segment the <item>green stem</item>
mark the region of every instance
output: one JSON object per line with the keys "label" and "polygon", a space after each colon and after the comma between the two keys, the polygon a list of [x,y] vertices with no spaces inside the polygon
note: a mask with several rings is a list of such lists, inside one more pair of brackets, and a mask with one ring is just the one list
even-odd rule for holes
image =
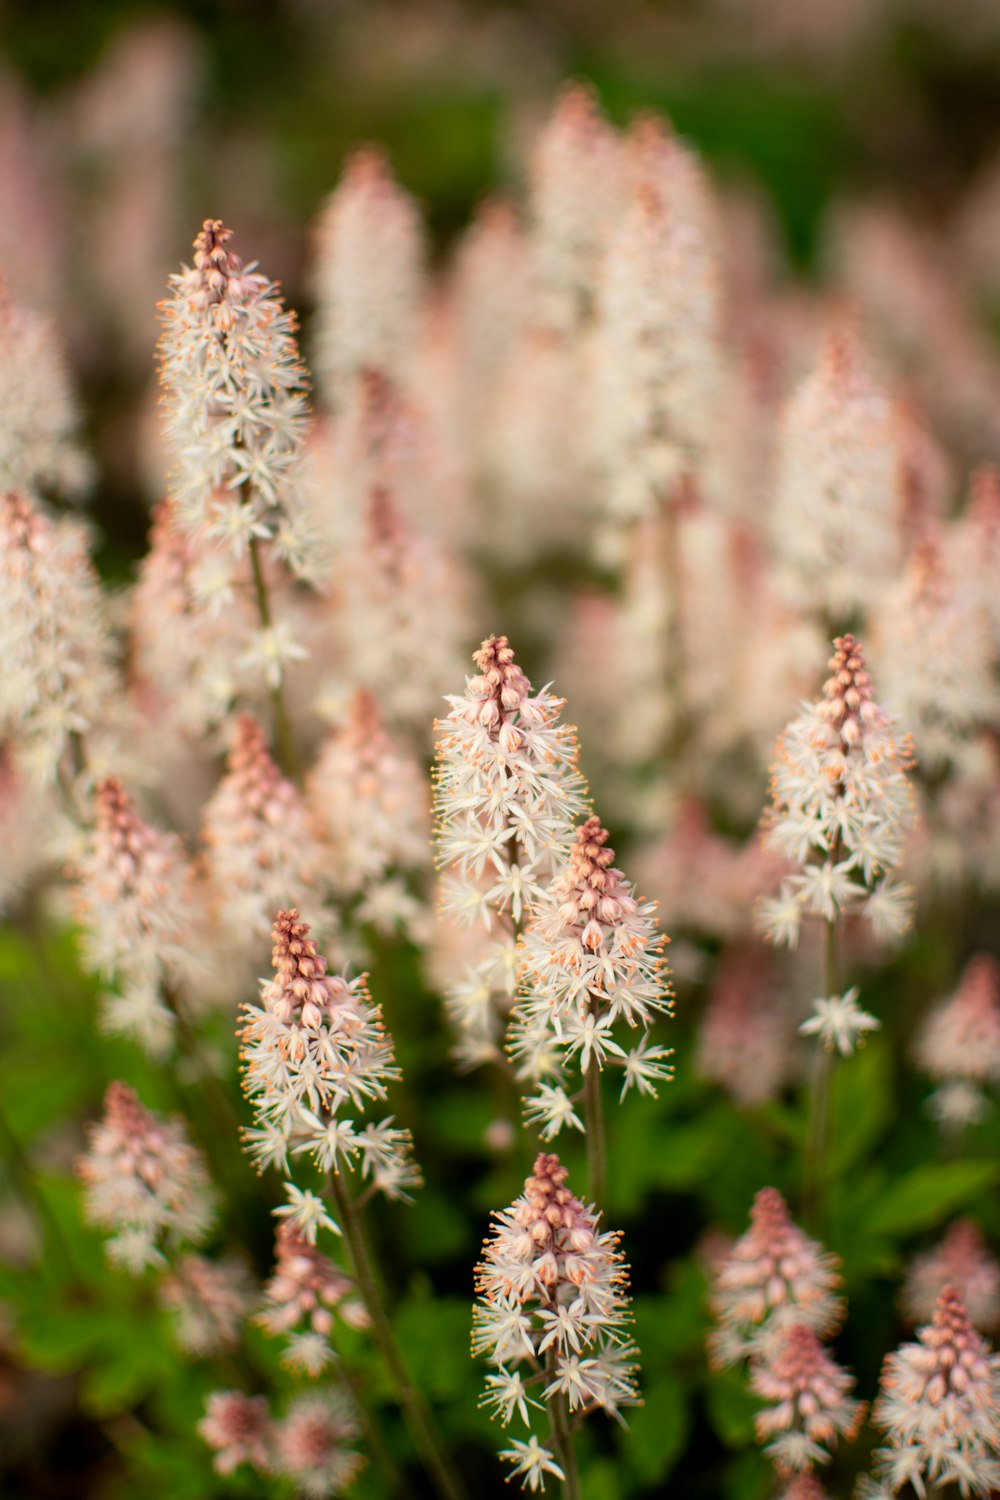
{"label": "green stem", "polygon": [[[302,780],[302,769],[284,700],[282,685],[280,681],[270,689],[275,735],[280,763],[285,774],[299,785]],[[249,549],[256,602],[262,628],[268,631],[272,630],[272,617],[257,537],[250,537]]]}
{"label": "green stem", "polygon": [[589,1196],[599,1211],[606,1212],[606,1146],[601,1087],[601,1072],[592,1056],[584,1077],[584,1119],[586,1132]]}
{"label": "green stem", "polygon": [[[545,1399],[551,1425],[551,1443],[565,1476],[563,1487],[565,1500],[580,1500],[581,1492],[572,1435],[569,1426],[565,1396],[558,1392]],[[555,1376],[554,1348],[550,1348],[546,1372],[550,1382]]]}
{"label": "green stem", "polygon": [[[829,1096],[833,1059],[832,1051],[817,1039],[814,1053],[810,1079],[808,1125],[803,1167],[803,1210],[807,1222],[816,1232],[822,1228],[825,1205],[824,1196],[829,1126]],[[823,995],[828,998],[839,993],[839,966],[836,942],[836,922],[828,919],[824,927],[823,950]]]}
{"label": "green stem", "polygon": [[0,1102],[0,1139],[4,1142],[7,1167],[16,1190],[34,1214],[45,1241],[59,1248],[67,1268],[76,1276],[78,1269],[73,1251],[60,1223],[40,1186],[30,1160]]}
{"label": "green stem", "polygon": [[377,1418],[362,1385],[350,1372],[342,1360],[338,1366],[338,1374],[360,1414],[365,1430],[367,1444],[376,1465],[388,1485],[390,1494],[400,1500],[413,1500],[414,1494],[413,1490],[398,1468],[382,1438]]}
{"label": "green stem", "polygon": [[413,1381],[397,1343],[383,1302],[374,1267],[362,1226],[343,1176],[331,1171],[328,1181],[344,1236],[348,1246],[355,1276],[370,1319],[372,1335],[384,1358],[394,1381],[398,1402],[425,1466],[443,1500],[466,1500],[464,1487],[437,1433],[432,1415]]}

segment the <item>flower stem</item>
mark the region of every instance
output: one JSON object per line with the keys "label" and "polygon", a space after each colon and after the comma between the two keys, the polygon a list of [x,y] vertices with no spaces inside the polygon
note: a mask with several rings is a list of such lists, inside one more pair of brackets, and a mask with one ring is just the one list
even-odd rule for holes
{"label": "flower stem", "polygon": [[[812,1063],[809,1091],[809,1114],[803,1168],[803,1211],[808,1224],[817,1232],[822,1228],[829,1124],[829,1093],[833,1055],[831,1050],[817,1040]],[[839,993],[839,968],[836,941],[836,922],[828,919],[824,925],[823,946],[823,994],[828,997]]]}
{"label": "flower stem", "polygon": [[584,1114],[586,1133],[588,1168],[588,1188],[591,1199],[600,1211],[606,1211],[606,1151],[605,1132],[601,1091],[601,1071],[592,1057],[585,1073]]}
{"label": "flower stem", "polygon": [[[301,785],[302,770],[284,699],[282,685],[280,680],[270,688],[276,743],[282,769],[289,778]],[[262,629],[269,631],[272,627],[272,617],[266,581],[264,575],[257,538],[251,536],[248,547],[252,570],[256,603]]]}
{"label": "flower stem", "polygon": [[[545,1400],[551,1423],[551,1442],[565,1476],[563,1488],[565,1500],[580,1500],[581,1490],[572,1437],[568,1421],[565,1395],[555,1393]],[[547,1373],[551,1379],[555,1373],[555,1360],[551,1357],[554,1351],[550,1349],[549,1369]]]}
{"label": "flower stem", "polygon": [[443,1500],[466,1500],[463,1484],[454,1468],[438,1434],[430,1411],[413,1382],[395,1338],[382,1298],[370,1252],[356,1208],[342,1174],[330,1172],[328,1181],[342,1230],[348,1246],[355,1276],[370,1318],[372,1335],[384,1358],[394,1381],[397,1399],[420,1455]]}

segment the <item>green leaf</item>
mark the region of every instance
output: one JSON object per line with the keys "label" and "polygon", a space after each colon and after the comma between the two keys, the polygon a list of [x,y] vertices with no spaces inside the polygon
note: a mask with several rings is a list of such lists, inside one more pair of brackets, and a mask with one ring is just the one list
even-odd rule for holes
{"label": "green leaf", "polygon": [[641,1481],[651,1483],[661,1480],[671,1471],[683,1451],[690,1425],[689,1411],[681,1382],[675,1377],[668,1377],[658,1381],[644,1391],[644,1404],[628,1415],[629,1430],[626,1443],[629,1463]]}
{"label": "green leaf", "polygon": [[1000,1175],[1000,1163],[989,1161],[961,1161],[950,1163],[925,1163],[891,1182],[873,1205],[862,1227],[868,1236],[911,1234],[935,1226],[957,1210],[966,1206],[995,1183]]}
{"label": "green leaf", "polygon": [[753,1419],[760,1406],[746,1388],[741,1371],[733,1369],[711,1374],[706,1387],[706,1400],[710,1419],[715,1430],[726,1445],[735,1448],[745,1448],[754,1442]]}
{"label": "green leaf", "polygon": [[831,1091],[830,1142],[827,1161],[827,1174],[833,1178],[844,1175],[874,1146],[884,1133],[891,1119],[893,1096],[893,1085],[890,1048],[883,1038],[875,1038],[848,1060],[839,1060],[834,1068]]}

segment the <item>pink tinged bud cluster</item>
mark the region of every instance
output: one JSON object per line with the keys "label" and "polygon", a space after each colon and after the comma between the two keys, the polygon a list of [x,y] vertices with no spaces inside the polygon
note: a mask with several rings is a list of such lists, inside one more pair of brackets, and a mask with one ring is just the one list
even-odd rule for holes
{"label": "pink tinged bud cluster", "polygon": [[246,1264],[237,1256],[227,1256],[217,1262],[192,1253],[179,1258],[159,1288],[159,1301],[175,1315],[174,1336],[180,1349],[198,1358],[209,1357],[237,1346],[253,1301],[253,1287]]}
{"label": "pink tinged bud cluster", "polygon": [[885,1360],[879,1394],[873,1409],[873,1422],[887,1433],[889,1445],[875,1452],[874,1463],[881,1486],[867,1486],[862,1492],[871,1495],[895,1495],[909,1483],[923,1500],[930,1490],[956,1485],[961,1495],[989,1496],[1000,1486],[1000,1360],[974,1329],[959,1292],[949,1286],[941,1291],[930,1323],[917,1331],[917,1342],[905,1344]]}
{"label": "pink tinged bud cluster", "polygon": [[293,1370],[299,1370],[312,1377],[318,1376],[335,1358],[331,1343],[331,1333],[338,1318],[351,1327],[362,1328],[368,1325],[368,1315],[351,1279],[308,1241],[292,1223],[281,1223],[277,1229],[275,1240],[276,1262],[274,1273],[264,1288],[265,1306],[257,1320],[271,1336],[285,1338],[286,1346],[283,1362]]}
{"label": "pink tinged bud cluster", "polygon": [[918,1065],[940,1084],[930,1106],[944,1126],[959,1127],[981,1118],[989,1111],[989,1103],[983,1089],[1000,1084],[1000,964],[989,954],[975,955],[966,965],[955,993],[936,1007],[923,1023],[916,1038],[915,1053]]}
{"label": "pink tinged bud cluster", "polygon": [[762,950],[748,945],[736,945],[721,957],[697,1041],[695,1065],[699,1075],[721,1085],[741,1107],[752,1106],[776,1097],[795,1070],[790,1021],[774,997],[774,976],[762,959]]}
{"label": "pink tinged bud cluster", "polygon": [[351,380],[369,368],[399,380],[410,374],[423,288],[424,236],[416,203],[397,184],[381,151],[369,146],[357,151],[349,160],[341,183],[328,200],[317,225],[315,285],[318,309],[315,367],[329,406],[341,406]]}
{"label": "pink tinged bud cluster", "polygon": [[89,966],[114,980],[115,990],[104,997],[104,1023],[109,1030],[132,1036],[153,1055],[163,1055],[172,1042],[176,1018],[166,1002],[166,990],[183,984],[193,971],[192,939],[198,935],[201,917],[195,894],[192,870],[175,835],[165,833],[142,821],[117,777],[107,777],[97,785],[96,818],[86,847],[73,866],[75,914],[82,930],[84,953]]}
{"label": "pink tinged bud cluster", "polygon": [[962,579],[966,591],[986,621],[994,650],[1000,650],[1000,599],[995,583],[1000,567],[1000,472],[986,464],[973,472],[968,503],[965,512],[949,535],[949,559],[956,576]]}
{"label": "pink tinged bud cluster", "polygon": [[86,488],[90,478],[90,465],[77,440],[78,415],[63,356],[47,320],[13,302],[0,279],[0,492],[22,490],[36,496],[54,493],[77,498]]}
{"label": "pink tinged bud cluster", "polygon": [[880,680],[887,702],[911,730],[922,764],[933,769],[964,759],[970,735],[979,725],[1000,723],[1000,695],[993,677],[993,645],[988,619],[968,578],[948,557],[943,537],[927,536],[915,547],[900,581],[883,592],[880,605],[873,611],[872,629]]}
{"label": "pink tinged bud cluster", "polygon": [[152,689],[169,721],[188,734],[198,735],[221,722],[245,679],[239,663],[255,624],[246,584],[249,580],[238,575],[240,566],[212,545],[201,531],[193,534],[178,527],[174,505],[167,499],[155,510],[149,551],[139,567],[139,576],[130,596],[129,625],[131,656],[140,686]]}
{"label": "pink tinged bud cluster", "polygon": [[435,726],[439,734],[435,794],[438,863],[444,872],[443,905],[461,921],[481,924],[490,936],[488,952],[463,985],[451,991],[447,1008],[456,1031],[458,1054],[470,1065],[498,1056],[504,1018],[513,1003],[516,984],[515,934],[570,850],[576,820],[586,811],[586,785],[578,769],[578,747],[574,728],[558,723],[564,702],[544,689],[536,694],[514,658],[507,636],[490,636],[473,656],[478,672],[468,680],[464,696],[450,696],[451,712]]}
{"label": "pink tinged bud cluster", "polygon": [[784,414],[778,457],[777,485],[772,516],[772,538],[778,561],[778,581],[784,595],[799,607],[838,619],[857,611],[867,611],[883,592],[886,579],[894,576],[899,562],[903,467],[896,413],[870,376],[858,340],[849,328],[836,328],[828,338],[817,366],[794,394]]}
{"label": "pink tinged bud cluster", "polygon": [[399,928],[418,936],[425,907],[407,889],[405,877],[424,868],[428,861],[429,823],[429,789],[425,774],[414,756],[394,739],[384,727],[373,694],[360,688],[353,697],[344,720],[324,742],[308,783],[308,800],[323,836],[334,855],[330,862],[330,880],[339,897],[358,902],[357,918],[387,932]]}
{"label": "pink tinged bud cluster", "polygon": [[[519,998],[510,1026],[509,1047],[521,1078],[541,1086],[527,1104],[530,1119],[543,1123],[543,1137],[551,1140],[565,1124],[580,1125],[564,1086],[571,1070],[613,1066],[623,1069],[622,1097],[632,1087],[655,1096],[656,1084],[672,1077],[671,1050],[650,1042],[650,1028],[657,1014],[672,1015],[672,998],[663,951],[666,940],[656,927],[653,904],[641,904],[613,862],[614,853],[599,819],[591,816],[580,828],[567,864],[553,880],[522,942]],[[638,1044],[626,1048],[627,1031],[640,1033]]]}
{"label": "pink tinged bud cluster", "polygon": [[34,781],[50,783],[62,767],[65,771],[72,737],[86,736],[92,759],[105,741],[109,750],[114,743],[115,703],[120,693],[111,637],[100,584],[89,557],[82,531],[76,521],[51,519],[22,493],[0,493],[0,645],[4,666],[0,679],[0,733],[14,741],[19,761]]}
{"label": "pink tinged bud cluster", "polygon": [[824,1338],[837,1329],[843,1318],[844,1304],[835,1291],[840,1284],[839,1261],[793,1223],[781,1194],[775,1188],[764,1188],[756,1195],[751,1212],[751,1224],[719,1267],[712,1294],[712,1311],[718,1325],[708,1344],[714,1363],[725,1368],[770,1348],[775,1334],[800,1323]]}
{"label": "pink tinged bud cluster", "polygon": [[173,462],[171,492],[181,524],[194,532],[203,526],[238,559],[253,539],[278,539],[289,562],[296,563],[294,475],[306,421],[303,372],[295,342],[296,318],[283,308],[275,285],[228,249],[232,233],[217,220],[206,220],[194,244],[194,266],[171,278],[171,296],[162,303],[161,372],[166,413],[165,436]]}
{"label": "pink tinged bud cluster", "polygon": [[238,716],[233,728],[226,773],[203,811],[202,836],[209,897],[223,936],[231,946],[246,947],[248,937],[264,940],[270,931],[274,913],[301,893],[309,893],[317,910],[321,901],[320,874],[324,861],[319,830],[297,789],[279,770],[271,756],[262,726],[249,714]]}
{"label": "pink tinged bud cluster", "polygon": [[389,723],[425,732],[435,704],[460,669],[460,640],[464,632],[463,580],[452,559],[433,538],[419,534],[404,515],[391,489],[377,484],[368,495],[362,535],[340,567],[331,620],[333,637],[345,661],[349,680],[372,691]]}
{"label": "pink tinged bud cluster", "polygon": [[138,1275],[148,1266],[165,1264],[164,1251],[186,1242],[197,1243],[211,1226],[214,1208],[208,1174],[200,1154],[188,1143],[183,1122],[178,1118],[164,1120],[143,1107],[133,1089],[117,1081],[106,1090],[103,1119],[90,1127],[88,1149],[77,1165],[83,1183],[85,1212],[89,1221],[112,1233],[107,1249],[110,1260]]}
{"label": "pink tinged bud cluster", "polygon": [[904,834],[914,818],[912,791],[907,773],[913,764],[909,739],[898,735],[892,717],[876,703],[860,644],[850,634],[837,638],[823,697],[805,707],[779,738],[771,775],[771,804],[764,816],[764,842],[799,868],[783,880],[778,895],[760,902],[757,918],[766,936],[777,945],[797,946],[802,920],[809,916],[835,923],[843,914],[861,913],[879,939],[900,936],[911,923],[912,901],[910,889],[893,878],[902,857]]}
{"label": "pink tinged bud cluster", "polygon": [[990,1253],[980,1230],[971,1220],[960,1219],[951,1226],[942,1242],[933,1249],[914,1258],[908,1269],[901,1300],[904,1311],[911,1324],[921,1324],[932,1318],[938,1297],[945,1286],[951,1286],[961,1297],[974,1328],[990,1333],[1000,1325],[1000,1264]]}
{"label": "pink tinged bud cluster", "polygon": [[637,178],[628,208],[610,240],[600,275],[595,350],[596,456],[611,480],[607,501],[618,520],[626,522],[650,513],[675,495],[679,477],[697,464],[712,436],[721,382],[719,339],[719,290],[717,270],[686,181],[695,169],[688,153],[653,120],[646,120],[629,140]]}
{"label": "pink tinged bud cluster", "polygon": [[576,82],[563,91],[549,120],[539,137],[531,164],[531,235],[539,293],[539,315],[544,325],[564,334],[572,334],[592,315],[600,263],[622,201],[622,144],[604,118],[590,89]]}
{"label": "pink tinged bud cluster", "polygon": [[296,1495],[318,1500],[345,1492],[365,1462],[350,1446],[361,1433],[355,1410],[344,1394],[333,1387],[295,1399],[281,1419],[271,1416],[266,1397],[252,1397],[237,1391],[217,1391],[208,1397],[205,1415],[198,1424],[199,1434],[214,1453],[213,1466],[220,1475],[230,1475],[245,1464],[263,1475],[280,1475],[293,1481]]}
{"label": "pink tinged bud cluster", "polygon": [[829,1461],[829,1450],[839,1437],[853,1439],[864,1417],[864,1405],[850,1397],[855,1379],[835,1364],[808,1323],[794,1323],[781,1330],[751,1367],[750,1390],[768,1404],[755,1418],[756,1433],[779,1474],[795,1473]]}
{"label": "pink tinged bud cluster", "polygon": [[288,1203],[276,1212],[314,1245],[319,1226],[337,1230],[318,1197],[290,1181],[289,1159],[308,1154],[323,1173],[357,1169],[386,1197],[406,1199],[408,1189],[420,1185],[419,1173],[412,1159],[409,1131],[395,1127],[391,1116],[374,1121],[361,1119],[372,1103],[385,1101],[388,1083],[398,1078],[391,1041],[362,981],[326,973],[326,961],[296,911],[281,911],[273,927],[274,980],[262,982],[260,1006],[245,1005],[241,1033],[245,1091],[255,1107],[256,1127],[247,1131],[248,1150],[260,1169],[277,1165],[287,1178]]}
{"label": "pink tinged bud cluster", "polygon": [[[637,1351],[626,1334],[629,1319],[627,1274],[615,1232],[598,1232],[596,1211],[586,1208],[566,1186],[567,1173],[556,1155],[539,1153],[522,1195],[496,1218],[476,1272],[478,1300],[474,1309],[473,1354],[486,1356],[493,1368],[483,1402],[507,1426],[515,1415],[530,1429],[530,1409],[540,1406],[540,1399],[563,1398],[572,1412],[585,1415],[601,1407],[612,1416],[639,1399],[635,1381]],[[532,1434],[527,1442],[518,1441],[500,1456],[510,1459],[527,1488],[544,1489],[544,1473],[560,1474],[553,1455]]]}

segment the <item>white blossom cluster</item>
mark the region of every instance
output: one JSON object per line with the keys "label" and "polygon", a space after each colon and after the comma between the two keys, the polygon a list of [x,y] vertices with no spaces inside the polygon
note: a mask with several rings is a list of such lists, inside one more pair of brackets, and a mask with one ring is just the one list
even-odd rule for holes
{"label": "white blossom cluster", "polygon": [[911,922],[912,897],[909,888],[893,878],[902,857],[904,833],[914,818],[913,799],[907,772],[912,764],[908,740],[897,735],[893,719],[875,702],[861,647],[850,634],[837,638],[823,698],[805,706],[780,737],[772,770],[771,803],[764,820],[765,842],[799,868],[783,879],[778,895],[760,902],[759,921],[766,936],[777,945],[797,946],[803,918],[811,915],[833,924],[842,913],[863,915],[878,938],[902,935]]}
{"label": "white blossom cluster", "polygon": [[[672,1077],[671,1050],[650,1041],[650,1027],[656,1014],[672,1014],[672,1001],[663,952],[665,939],[656,927],[653,904],[638,903],[621,872],[613,867],[614,853],[598,817],[591,817],[581,826],[567,863],[547,889],[522,940],[519,997],[511,1021],[508,1043],[519,1077],[538,1090],[527,1101],[528,1118],[541,1125],[543,1138],[552,1139],[565,1124],[584,1129],[573,1108],[576,1096],[565,1091],[570,1071],[617,1066],[623,1069],[622,1097],[632,1087],[654,1095],[656,1082]],[[628,1049],[621,1044],[629,1031],[640,1033],[637,1044]]]}
{"label": "white blossom cluster", "polygon": [[[489,1374],[483,1403],[507,1426],[516,1412],[527,1427],[533,1422],[528,1408],[539,1408],[541,1400],[564,1404],[572,1415],[583,1417],[600,1408],[614,1416],[639,1399],[635,1379],[638,1351],[628,1336],[628,1282],[616,1232],[598,1232],[596,1210],[586,1208],[565,1185],[568,1173],[555,1154],[539,1153],[521,1194],[510,1207],[497,1214],[477,1272],[477,1302],[474,1309],[473,1354],[486,1355],[495,1372]],[[525,1489],[544,1490],[544,1474],[565,1478],[556,1456],[533,1432],[527,1441],[516,1440],[500,1456],[510,1460]]]}
{"label": "white blossom cluster", "polygon": [[290,1159],[307,1154],[323,1173],[358,1170],[389,1198],[406,1198],[408,1189],[420,1185],[419,1173],[412,1159],[409,1131],[394,1126],[392,1116],[375,1121],[361,1119],[371,1103],[385,1101],[388,1083],[399,1077],[390,1039],[360,977],[350,982],[326,972],[326,962],[296,911],[280,911],[273,927],[274,979],[262,982],[261,1005],[244,1005],[241,1031],[244,1089],[254,1106],[256,1126],[246,1132],[249,1152],[259,1169],[274,1165],[286,1176],[288,1202],[276,1211],[313,1245],[320,1225],[339,1232],[319,1196],[291,1181]]}
{"label": "white blossom cluster", "polygon": [[78,415],[63,356],[51,328],[43,318],[14,303],[0,279],[0,492],[22,490],[34,496],[54,494],[78,498],[90,480],[90,465],[77,440]]}
{"label": "white blossom cluster", "polygon": [[444,873],[443,906],[465,924],[480,923],[489,936],[486,954],[447,994],[448,1012],[456,1031],[458,1056],[469,1066],[499,1056],[504,1022],[516,990],[516,937],[547,883],[569,853],[575,821],[586,811],[586,788],[577,766],[578,748],[574,729],[558,722],[564,702],[544,689],[535,695],[505,636],[490,636],[473,656],[479,672],[468,680],[464,696],[450,696],[451,713],[436,725],[439,735],[435,794],[438,862]]}

